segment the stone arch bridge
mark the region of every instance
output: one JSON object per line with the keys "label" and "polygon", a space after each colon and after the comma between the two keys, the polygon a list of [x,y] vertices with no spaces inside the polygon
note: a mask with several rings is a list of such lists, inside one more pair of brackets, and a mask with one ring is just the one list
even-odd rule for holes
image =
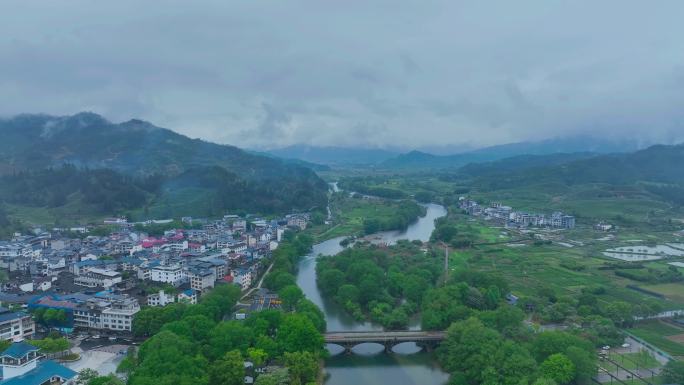
{"label": "stone arch bridge", "polygon": [[430,350],[434,348],[446,338],[446,332],[440,331],[362,331],[360,332],[329,332],[324,334],[325,343],[337,345],[343,347],[346,353],[351,353],[354,346],[365,343],[373,343],[383,345],[386,353],[391,353],[394,346],[401,343],[412,342],[425,349]]}

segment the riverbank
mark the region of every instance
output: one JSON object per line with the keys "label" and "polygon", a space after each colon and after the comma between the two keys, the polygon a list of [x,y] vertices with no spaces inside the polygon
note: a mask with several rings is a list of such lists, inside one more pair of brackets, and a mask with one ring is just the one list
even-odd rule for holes
{"label": "riverbank", "polygon": [[[435,357],[430,353],[424,352],[413,343],[405,343],[396,346],[392,355],[380,353],[383,349],[375,344],[362,344],[355,347],[352,355],[338,354],[339,350],[332,346],[327,347],[332,356],[325,360],[325,385],[372,385],[384,383],[390,383],[394,385],[444,385],[448,380],[448,374],[439,369]],[[334,255],[345,249],[339,244],[348,234],[315,243],[312,251],[298,263],[297,283],[307,298],[317,305],[325,315],[328,331],[353,331],[382,330],[382,326],[368,321],[358,322],[338,305],[323,298],[316,284],[316,264],[319,255]],[[425,214],[402,231],[389,231],[377,233],[388,244],[393,244],[402,239],[428,241],[433,230],[435,219],[446,215],[446,208],[435,204],[426,204]],[[409,324],[409,329],[420,329],[420,324],[418,318],[413,318]]]}
{"label": "riverbank", "polygon": [[401,231],[405,230],[422,216],[426,215],[425,205],[421,205],[412,200],[405,200],[399,201],[373,197],[367,197],[352,193],[343,193],[338,191],[337,193],[331,193],[328,208],[328,217],[326,223],[308,228],[306,232],[314,236],[317,242],[322,242],[326,240],[342,236],[362,236],[383,231]]}

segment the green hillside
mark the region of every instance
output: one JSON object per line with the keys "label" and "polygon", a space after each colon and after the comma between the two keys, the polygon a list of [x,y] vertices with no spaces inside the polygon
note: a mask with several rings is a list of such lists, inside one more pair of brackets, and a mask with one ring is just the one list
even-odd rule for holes
{"label": "green hillside", "polygon": [[95,114],[81,113],[73,116],[22,115],[8,119],[0,119],[0,174],[4,174],[0,191],[4,212],[10,217],[33,223],[52,219],[51,223],[61,220],[72,222],[100,216],[125,213],[136,217],[192,215],[220,215],[224,210],[241,210],[265,213],[287,212],[325,205],[327,185],[309,168],[279,159],[246,152],[236,147],[216,144],[190,138],[139,120],[114,124]]}

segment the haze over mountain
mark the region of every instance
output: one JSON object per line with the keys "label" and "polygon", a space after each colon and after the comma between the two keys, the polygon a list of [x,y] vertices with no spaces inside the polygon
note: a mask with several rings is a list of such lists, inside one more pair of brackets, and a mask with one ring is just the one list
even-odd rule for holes
{"label": "haze over mountain", "polygon": [[[384,168],[395,169],[404,169],[455,168],[471,163],[484,162],[522,155],[568,154],[573,153],[614,153],[634,151],[645,147],[649,143],[644,143],[634,140],[613,140],[597,138],[589,136],[571,136],[573,137],[557,138],[542,141],[514,143],[455,152],[447,155],[439,155],[426,150],[410,150],[371,148],[321,147],[302,145],[291,146],[267,151],[270,154],[284,158],[299,159],[303,161],[334,166],[348,166],[371,165]],[[443,147],[433,149],[439,151],[445,151]]]}

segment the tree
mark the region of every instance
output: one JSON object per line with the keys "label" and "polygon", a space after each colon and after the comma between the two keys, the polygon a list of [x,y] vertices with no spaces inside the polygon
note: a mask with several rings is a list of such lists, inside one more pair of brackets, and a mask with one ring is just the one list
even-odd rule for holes
{"label": "tree", "polygon": [[557,385],[557,383],[552,379],[541,377],[542,378],[538,378],[533,384],[534,385]]}
{"label": "tree", "polygon": [[78,376],[75,385],[88,385],[91,380],[95,378],[99,377],[99,373],[95,370],[94,369],[86,368],[78,372]]}
{"label": "tree", "polygon": [[349,302],[355,303],[358,302],[359,294],[359,289],[355,286],[351,284],[347,284],[340,286],[337,292],[337,298],[339,302],[343,304]]}
{"label": "tree", "polygon": [[209,334],[210,357],[221,357],[226,353],[233,350],[245,351],[251,346],[254,339],[253,331],[242,323],[236,321],[220,322]]}
{"label": "tree", "polygon": [[289,311],[293,310],[298,301],[304,297],[302,290],[296,285],[288,285],[281,289],[278,293],[279,296],[282,301],[283,308]]}
{"label": "tree", "polygon": [[248,348],[247,353],[249,360],[253,363],[255,367],[259,367],[263,366],[266,362],[268,358],[268,354],[262,349],[254,348]]}
{"label": "tree", "polygon": [[317,283],[323,293],[327,295],[334,295],[338,290],[345,282],[345,276],[343,272],[338,269],[333,268],[331,269],[324,270],[319,274],[317,276]]}
{"label": "tree", "polygon": [[634,322],[633,311],[632,305],[626,302],[622,301],[614,301],[607,305],[605,310],[606,316],[610,319],[617,325],[623,327],[629,326]]}
{"label": "tree", "polygon": [[448,330],[446,339],[441,345],[438,351],[440,360],[445,368],[450,372],[462,372],[469,382],[482,383],[484,379],[483,374],[487,368],[497,364],[492,359],[496,354],[502,342],[501,336],[494,330],[485,327],[480,320],[472,317],[466,320],[453,323]]}
{"label": "tree", "polygon": [[115,375],[114,374],[110,374],[106,376],[100,376],[92,379],[86,384],[89,385],[125,385],[124,381],[119,378]]}
{"label": "tree", "polygon": [[313,324],[312,321],[302,314],[292,313],[286,315],[277,333],[276,340],[280,348],[285,352],[305,351],[312,352],[317,352],[322,349],[324,342],[323,337]]}
{"label": "tree", "polygon": [[293,385],[304,384],[315,381],[319,370],[319,367],[317,357],[312,353],[304,351],[305,352],[299,352],[285,353],[284,357],[285,365],[288,369]]}
{"label": "tree", "polygon": [[540,366],[540,372],[543,377],[551,379],[560,385],[566,384],[573,380],[575,373],[575,367],[571,360],[563,353],[557,353],[548,357]]}
{"label": "tree", "polygon": [[255,382],[255,385],[288,385],[290,381],[288,370],[286,368],[282,369],[279,369],[267,374],[262,374],[258,376]]}
{"label": "tree", "polygon": [[684,362],[682,361],[670,360],[663,369],[663,376],[666,383],[680,384],[684,384]]}
{"label": "tree", "polygon": [[244,362],[240,351],[236,350],[233,350],[228,352],[221,358],[213,362],[209,370],[209,385],[242,385],[244,382],[245,371]]}

